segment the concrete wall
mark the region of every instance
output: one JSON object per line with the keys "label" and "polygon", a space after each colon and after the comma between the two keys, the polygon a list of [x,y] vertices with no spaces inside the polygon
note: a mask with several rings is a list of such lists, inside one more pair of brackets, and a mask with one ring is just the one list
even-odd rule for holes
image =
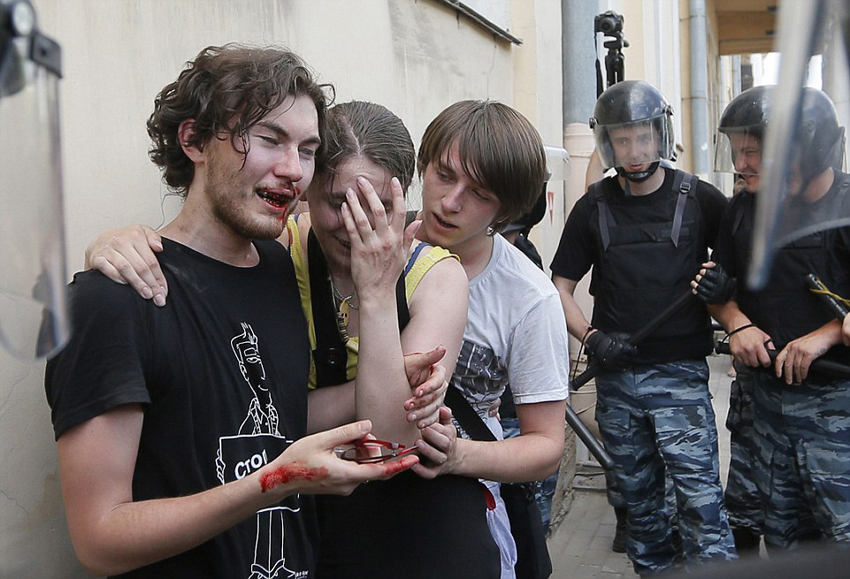
{"label": "concrete wall", "polygon": [[[383,103],[404,119],[417,143],[428,122],[447,105],[464,98],[491,98],[514,104],[535,122],[549,145],[561,143],[560,62],[560,9],[558,0],[510,0],[511,33],[526,41],[522,46],[512,45],[435,0],[264,0],[33,0],[44,31],[62,44],[65,79],[61,82],[63,155],[69,271],[81,268],[84,246],[102,229],[137,222],[159,227],[180,209],[176,199],[167,197],[156,168],[146,158],[148,142],[144,127],[155,95],[203,46],[233,42],[285,44],[301,54],[323,79],[337,85],[337,100],[362,99]],[[43,391],[43,364],[19,362],[0,350],[0,577],[86,577],[75,561],[65,527],[51,425]]]}
{"label": "concrete wall", "polygon": [[[720,58],[716,14],[713,0],[707,0],[705,9],[706,59],[706,76],[707,133],[703,142],[695,143],[691,129],[693,125],[691,105],[691,72],[689,66],[682,66],[681,73],[682,107],[676,111],[681,112],[682,120],[681,132],[676,138],[683,148],[677,165],[686,170],[692,171],[694,166],[694,150],[698,149],[708,154],[708,171],[699,177],[717,185],[722,185],[725,181],[722,176],[713,171],[715,130],[724,107],[728,102],[725,98],[726,90],[731,72],[722,68]],[[682,62],[689,62],[692,39],[690,31],[690,9],[688,0],[679,0],[680,20],[680,46]]]}
{"label": "concrete wall", "polygon": [[[545,144],[551,147],[563,147],[561,20],[560,1],[534,0],[528,3],[515,2],[513,16],[513,33],[523,39],[522,50],[517,50],[514,61],[514,106],[526,113],[538,129]],[[548,204],[546,216],[531,232],[531,239],[539,249],[545,268],[549,265],[556,249],[565,220],[564,182],[553,179],[547,188]]]}

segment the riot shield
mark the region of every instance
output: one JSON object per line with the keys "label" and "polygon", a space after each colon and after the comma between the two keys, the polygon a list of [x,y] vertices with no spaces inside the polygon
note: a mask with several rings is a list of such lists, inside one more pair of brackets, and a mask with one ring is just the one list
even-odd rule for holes
{"label": "riot shield", "polygon": [[[753,251],[748,279],[751,287],[758,290],[767,282],[769,270],[776,249],[796,239],[824,229],[850,225],[850,193],[830,187],[842,167],[845,137],[843,128],[838,126],[834,108],[822,92],[803,88],[811,55],[828,52],[847,69],[850,31],[850,4],[844,0],[813,0],[809,2],[783,2],[780,6],[777,44],[781,54],[778,82],[772,98],[770,119],[764,141],[761,178],[757,203]],[[827,119],[835,116],[836,122]]]}
{"label": "riot shield", "polygon": [[49,356],[66,343],[69,332],[65,303],[66,268],[59,142],[58,87],[60,56],[58,45],[39,33],[35,25],[35,15],[29,2],[3,0],[0,4],[0,221],[0,265],[0,344],[17,357],[27,360]]}

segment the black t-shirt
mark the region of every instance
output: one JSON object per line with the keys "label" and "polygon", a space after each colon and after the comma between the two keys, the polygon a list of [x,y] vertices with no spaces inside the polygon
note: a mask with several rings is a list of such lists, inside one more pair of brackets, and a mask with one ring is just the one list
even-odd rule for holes
{"label": "black t-shirt", "polygon": [[[804,278],[809,273],[815,273],[831,291],[846,298],[850,296],[850,227],[829,229],[800,238],[777,250],[767,283],[763,290],[755,292],[746,287],[753,239],[756,194],[743,192],[733,198],[724,214],[715,250],[711,258],[739,281],[736,300],[741,311],[772,338],[775,345],[779,350],[792,340],[811,332],[832,320],[834,316],[821,299],[809,291]],[[841,184],[850,177],[839,173],[828,193],[815,204],[834,207],[836,194],[850,195],[850,191],[841,192]],[[829,351],[828,357],[850,363],[850,350],[842,346],[836,346]]]}
{"label": "black t-shirt", "polygon": [[[576,281],[581,280],[599,260],[603,252],[599,221],[599,205],[593,193],[589,192],[577,201],[568,218],[561,237],[560,243],[550,267],[554,275]],[[599,185],[618,227],[626,228],[670,222],[679,192],[673,190],[675,170],[665,170],[665,177],[661,187],[648,195],[626,196],[616,176],[607,177]],[[677,279],[671,292],[678,294],[688,290],[690,281],[699,269],[699,264],[707,258],[707,246],[713,246],[727,201],[726,197],[710,184],[698,180],[693,196],[697,206],[699,223],[691,234],[695,247],[688,258],[687,271],[672,272]],[[639,347],[639,358],[646,362],[664,361],[704,356],[710,348],[709,328],[707,315],[703,315],[701,321],[692,323],[693,327],[683,329],[682,335],[660,339],[650,335]],[[659,256],[660,243],[633,243],[631,249],[638,264],[631,273],[637,277],[630,285],[639,286],[658,277],[658,271],[675,267]],[[626,309],[632,302],[634,310],[648,307],[640,301],[645,292],[623,292],[617,297]],[[598,287],[608,280],[600,279],[603,274],[595,271],[590,293],[598,298]],[[662,311],[666,303],[652,304],[653,312],[644,312],[644,317],[651,317]],[[600,328],[604,331],[620,331],[633,332],[640,328],[621,328]],[[705,308],[696,304],[690,304],[691,309]]]}
{"label": "black t-shirt", "polygon": [[[73,333],[69,345],[48,363],[45,382],[57,439],[68,429],[124,404],[142,404],[144,419],[133,481],[134,501],[189,495],[247,476],[280,454],[290,443],[305,435],[307,414],[307,377],[310,351],[293,268],[286,250],[274,242],[255,242],[261,261],[256,267],[238,268],[216,261],[166,238],[159,259],[169,285],[168,304],[161,309],[135,295],[130,287],[113,283],[97,272],[77,273],[69,289]],[[307,576],[314,567],[315,515],[312,497],[295,496],[265,510],[192,550],[125,575],[129,577],[224,577],[271,576],[275,567],[288,576]]]}

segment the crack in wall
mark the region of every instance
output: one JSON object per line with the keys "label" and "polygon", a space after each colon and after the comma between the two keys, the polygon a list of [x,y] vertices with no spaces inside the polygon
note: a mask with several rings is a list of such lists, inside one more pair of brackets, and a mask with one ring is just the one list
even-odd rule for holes
{"label": "crack in wall", "polygon": [[25,508],[13,497],[6,492],[0,487],[0,496],[4,497],[8,502],[10,502],[26,515],[29,516],[30,512]]}

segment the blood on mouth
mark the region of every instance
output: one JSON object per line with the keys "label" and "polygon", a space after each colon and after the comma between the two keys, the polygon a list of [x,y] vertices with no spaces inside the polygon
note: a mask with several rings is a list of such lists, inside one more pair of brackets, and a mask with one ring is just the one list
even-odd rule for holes
{"label": "blood on mouth", "polygon": [[268,203],[273,206],[279,208],[283,207],[287,204],[287,199],[282,195],[274,194],[266,190],[258,190],[258,195]]}

